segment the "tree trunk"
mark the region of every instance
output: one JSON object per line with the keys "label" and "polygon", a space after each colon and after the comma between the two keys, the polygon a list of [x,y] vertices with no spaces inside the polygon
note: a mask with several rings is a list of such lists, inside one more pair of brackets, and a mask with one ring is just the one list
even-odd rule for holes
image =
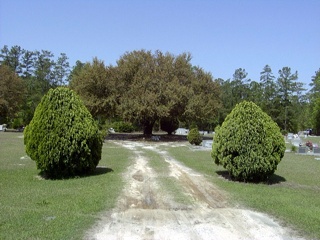
{"label": "tree trunk", "polygon": [[144,123],[144,135],[152,135],[152,131],[154,123],[155,122],[150,122],[148,121]]}

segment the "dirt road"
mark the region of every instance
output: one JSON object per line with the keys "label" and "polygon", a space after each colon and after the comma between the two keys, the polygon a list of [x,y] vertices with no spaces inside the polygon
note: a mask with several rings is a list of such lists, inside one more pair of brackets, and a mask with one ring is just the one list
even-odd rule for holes
{"label": "dirt road", "polygon": [[[126,185],[117,203],[117,207],[104,215],[94,228],[89,231],[85,239],[176,239],[196,239],[297,239],[290,230],[283,228],[275,221],[265,214],[243,209],[231,207],[228,203],[226,194],[211,183],[207,181],[205,177],[173,159],[164,149],[168,147],[173,147],[175,143],[154,143],[119,141],[115,143],[130,149],[134,156],[134,162],[128,169],[124,176]],[[151,151],[159,157],[166,161],[169,167],[167,172],[159,174],[150,165],[151,160],[144,151]],[[164,177],[173,180],[175,185],[179,186],[180,195],[183,195],[186,201],[176,201],[175,193],[169,191],[160,183]]]}

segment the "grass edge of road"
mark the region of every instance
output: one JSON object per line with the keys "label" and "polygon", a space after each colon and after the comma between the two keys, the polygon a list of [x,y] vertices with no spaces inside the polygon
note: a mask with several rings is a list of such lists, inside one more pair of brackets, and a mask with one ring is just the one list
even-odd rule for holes
{"label": "grass edge of road", "polygon": [[84,177],[60,180],[46,180],[40,177],[35,162],[28,157],[25,152],[23,142],[23,133],[18,133],[0,132],[0,206],[0,239],[81,239],[89,228],[90,229],[102,213],[113,208],[125,184],[121,176],[131,162],[130,150],[118,146],[109,140],[105,142],[102,149],[102,157],[94,175]]}
{"label": "grass edge of road", "polygon": [[205,175],[212,182],[222,189],[230,193],[234,202],[238,202],[242,206],[269,214],[276,218],[283,226],[293,229],[297,234],[310,239],[320,239],[320,230],[319,226],[320,220],[320,173],[320,161],[315,160],[314,156],[299,155],[294,153],[286,153],[279,165],[277,170],[271,179],[271,184],[259,183],[247,183],[232,181],[225,177],[228,173],[220,166],[216,166],[208,150],[204,151],[195,150],[191,147],[176,147],[167,149],[170,155],[187,166]]}

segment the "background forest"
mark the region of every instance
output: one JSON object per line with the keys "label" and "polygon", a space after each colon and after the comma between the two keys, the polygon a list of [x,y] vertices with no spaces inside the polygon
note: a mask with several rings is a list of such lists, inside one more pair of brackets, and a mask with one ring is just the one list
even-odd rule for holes
{"label": "background forest", "polygon": [[314,134],[320,134],[320,69],[315,69],[315,75],[310,77],[310,82],[307,86],[298,81],[298,71],[286,66],[274,73],[270,65],[261,66],[260,79],[249,79],[246,70],[242,68],[235,69],[234,74],[228,79],[214,79],[212,74],[197,66],[192,65],[191,61],[192,57],[188,52],[176,55],[159,51],[154,52],[143,50],[127,52],[120,56],[115,66],[106,66],[103,61],[95,58],[90,62],[77,61],[75,66],[70,66],[67,55],[63,52],[56,58],[52,52],[46,50],[36,51],[25,50],[19,46],[9,47],[5,46],[1,49],[0,58],[0,124],[7,123],[12,129],[27,125],[31,120],[37,105],[50,88],[61,86],[69,87],[78,93],[93,116],[102,125],[122,122],[137,130],[141,130],[146,134],[151,134],[153,129],[165,128],[165,126],[176,125],[187,127],[193,124],[197,125],[201,130],[213,131],[216,126],[221,124],[237,103],[246,100],[252,101],[262,108],[277,123],[284,133],[312,129]]}

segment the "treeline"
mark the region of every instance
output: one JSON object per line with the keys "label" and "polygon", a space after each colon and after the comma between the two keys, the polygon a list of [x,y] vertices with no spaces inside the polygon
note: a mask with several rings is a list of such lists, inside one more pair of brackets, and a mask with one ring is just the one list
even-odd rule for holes
{"label": "treeline", "polygon": [[78,93],[91,113],[101,125],[107,122],[123,122],[143,130],[145,134],[151,134],[153,128],[162,128],[169,132],[178,125],[188,127],[193,124],[204,130],[214,130],[215,126],[221,124],[226,116],[236,104],[244,100],[253,101],[263,109],[280,127],[285,132],[296,132],[303,129],[312,128],[320,134],[320,68],[311,78],[310,91],[306,92],[303,83],[298,81],[298,72],[285,67],[279,70],[275,76],[270,66],[266,65],[260,73],[260,81],[254,81],[247,78],[247,72],[243,68],[236,69],[231,79],[213,79],[212,75],[201,68],[191,64],[191,54],[184,53],[177,56],[159,51],[152,52],[143,50],[139,51],[128,52],[121,56],[115,66],[106,66],[103,61],[95,57],[92,62],[84,63],[78,60],[71,70],[66,54],[62,53],[56,58],[49,50],[31,51],[25,50],[18,46],[9,47],[5,46],[1,49],[0,62],[0,123],[10,123],[15,126],[28,124],[32,118],[35,108],[44,94],[51,88],[62,86],[70,87]]}
{"label": "treeline", "polygon": [[308,119],[304,119],[307,113],[308,101],[307,96],[303,94],[305,90],[303,87],[303,83],[297,81],[298,77],[298,71],[292,72],[289,67],[284,67],[278,71],[278,78],[275,77],[270,66],[266,65],[260,74],[260,80],[259,82],[248,79],[245,69],[240,68],[236,69],[232,79],[225,80],[219,80],[222,91],[222,100],[224,107],[222,112],[221,110],[221,122],[225,117],[235,106],[235,105],[243,100],[253,101],[262,108],[264,112],[271,116],[274,121],[278,124],[281,129],[295,132],[301,129],[310,128],[311,123]]}
{"label": "treeline", "polygon": [[54,88],[58,86],[68,85],[68,77],[70,73],[70,68],[67,56],[63,52],[56,60],[52,52],[46,50],[36,51],[31,51],[23,49],[19,46],[14,46],[9,49],[8,46],[4,46],[0,52],[0,123],[11,123],[15,127],[28,124],[31,120],[35,109],[44,94],[47,93],[50,88]]}

